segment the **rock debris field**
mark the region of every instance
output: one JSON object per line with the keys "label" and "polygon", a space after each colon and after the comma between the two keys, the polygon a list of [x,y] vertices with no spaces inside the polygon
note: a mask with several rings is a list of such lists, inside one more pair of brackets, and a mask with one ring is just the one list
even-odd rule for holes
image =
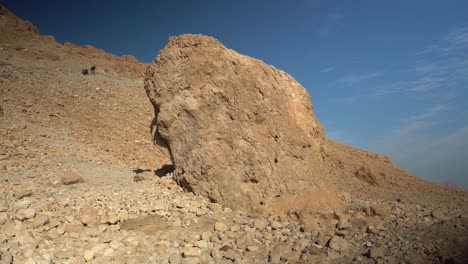
{"label": "rock debris field", "polygon": [[[318,122],[315,130],[310,127],[311,149],[320,156],[309,158],[322,166],[329,182],[320,182],[320,174],[314,174],[314,183],[306,186],[334,186],[333,196],[326,196],[320,209],[308,207],[312,196],[286,195],[299,190],[294,185],[276,188],[275,182],[262,185],[262,197],[254,196],[252,182],[264,183],[264,175],[241,171],[232,166],[232,170],[249,176],[247,198],[256,203],[251,206],[239,197],[217,196],[209,191],[204,182],[212,182],[210,176],[220,172],[214,167],[207,167],[205,175],[189,165],[205,161],[197,153],[184,160],[184,153],[188,152],[178,140],[187,136],[169,139],[180,131],[157,117],[145,91],[145,82],[152,73],[145,73],[148,68],[161,67],[142,64],[129,55],[118,57],[93,47],[57,43],[53,37],[40,35],[34,25],[15,16],[2,6],[0,25],[0,191],[0,263],[289,263],[468,263],[468,194],[464,191],[427,182],[408,174],[394,165],[386,157],[350,147],[325,138]],[[198,63],[198,48],[210,49],[212,43],[225,52],[223,45],[211,38],[197,35],[185,35],[171,40],[166,54],[181,54]],[[155,121],[165,146],[153,144]],[[96,65],[96,75],[82,75],[80,70]],[[184,42],[191,51],[186,53],[170,48]],[[246,133],[244,138],[261,145],[262,138]],[[181,91],[183,99],[174,111],[187,105],[187,92]],[[228,76],[217,84],[226,85],[235,79]],[[222,191],[224,183],[213,180],[213,186]],[[329,206],[327,199],[339,200],[339,206]],[[302,148],[286,152],[298,156],[302,155]],[[241,64],[251,60],[233,54]],[[302,180],[304,176],[298,172],[290,179]],[[263,119],[257,115],[254,127],[260,125]],[[260,89],[269,88],[265,79]],[[241,113],[232,120],[243,120]],[[294,144],[305,140],[298,136]],[[265,90],[263,98],[268,99],[269,93]],[[174,161],[175,171],[169,169]],[[194,111],[190,118],[198,117]],[[286,149],[280,144],[278,151]]]}

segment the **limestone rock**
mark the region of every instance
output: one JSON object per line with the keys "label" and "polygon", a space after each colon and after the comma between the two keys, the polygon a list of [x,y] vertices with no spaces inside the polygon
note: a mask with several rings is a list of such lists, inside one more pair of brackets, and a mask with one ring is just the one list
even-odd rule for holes
{"label": "limestone rock", "polygon": [[439,209],[435,209],[431,212],[431,216],[436,219],[440,219],[439,220],[444,218],[444,213]]}
{"label": "limestone rock", "polygon": [[349,250],[350,244],[344,239],[340,237],[336,236],[335,236],[331,238],[329,242],[329,247],[336,250],[340,252],[345,252]]}
{"label": "limestone rock", "polygon": [[81,176],[76,172],[72,171],[69,171],[65,172],[62,178],[62,183],[65,185],[75,184],[76,183],[83,182],[83,180]]}
{"label": "limestone rock", "polygon": [[255,219],[253,224],[255,228],[261,231],[265,229],[268,225],[268,222],[264,220],[259,219]]}
{"label": "limestone rock", "polygon": [[33,228],[37,228],[42,226],[48,223],[49,219],[49,217],[48,216],[44,214],[39,214],[41,215],[37,215],[31,223],[31,225]]}
{"label": "limestone rock", "polygon": [[385,204],[375,204],[370,207],[370,211],[372,215],[384,216],[385,217],[390,215],[391,214],[389,206]]}
{"label": "limestone rock", "polygon": [[196,247],[186,247],[183,252],[183,256],[186,257],[197,257],[202,254],[200,253],[202,252],[200,248]]}
{"label": "limestone rock", "polygon": [[370,258],[374,258],[383,257],[385,256],[385,248],[381,247],[375,247],[370,249],[369,250],[368,255]]}
{"label": "limestone rock", "polygon": [[86,261],[90,261],[90,260],[94,259],[95,256],[93,255],[95,254],[93,250],[84,250],[83,255],[83,256]]}
{"label": "limestone rock", "polygon": [[216,231],[223,232],[227,230],[227,228],[226,224],[225,224],[221,222],[216,222],[214,228]]}
{"label": "limestone rock", "polygon": [[22,198],[31,196],[33,194],[31,190],[27,189],[20,189],[22,190],[17,190],[14,194],[14,196],[18,199],[22,199]]}
{"label": "limestone rock", "polygon": [[323,158],[324,130],[314,114],[309,95],[305,89],[288,74],[261,61],[238,53],[225,47],[213,37],[189,34],[170,38],[168,44],[159,54],[146,72],[145,88],[156,113],[153,130],[156,143],[168,147],[175,168],[174,177],[182,187],[197,194],[203,195],[234,209],[253,209],[261,204],[265,204],[277,197],[308,192],[316,187],[314,183],[323,171]]}

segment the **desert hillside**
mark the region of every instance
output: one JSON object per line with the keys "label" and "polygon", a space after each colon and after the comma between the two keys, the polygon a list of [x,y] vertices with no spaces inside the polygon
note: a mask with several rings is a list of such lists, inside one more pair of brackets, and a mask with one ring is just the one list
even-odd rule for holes
{"label": "desert hillside", "polygon": [[[203,195],[206,187],[190,192],[178,185],[182,181],[167,169],[174,159],[165,148],[154,144],[151,128],[155,114],[144,88],[144,76],[150,66],[139,62],[130,55],[119,57],[94,47],[56,42],[53,36],[42,36],[34,25],[16,16],[0,5],[0,263],[398,263],[466,263],[468,239],[468,196],[466,192],[431,183],[413,176],[392,164],[388,157],[357,149],[325,138],[318,140],[321,165],[326,176],[324,183],[335,186],[341,200],[339,207],[317,210],[303,210],[323,196],[291,196],[275,204],[277,210],[253,210],[233,209]],[[81,70],[96,66],[96,74],[83,75]],[[321,134],[319,130],[309,129],[314,138]],[[306,136],[301,136],[294,142],[302,142]]]}

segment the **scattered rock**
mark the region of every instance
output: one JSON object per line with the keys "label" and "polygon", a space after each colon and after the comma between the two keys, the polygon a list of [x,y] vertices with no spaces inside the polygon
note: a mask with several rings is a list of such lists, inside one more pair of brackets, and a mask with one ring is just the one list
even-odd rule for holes
{"label": "scattered rock", "polygon": [[216,222],[214,228],[214,230],[219,232],[223,232],[227,230],[227,225],[224,223],[220,222]]}
{"label": "scattered rock", "polygon": [[349,221],[345,219],[341,219],[337,224],[336,227],[341,230],[347,229],[352,227],[352,226]]}
{"label": "scattered rock", "polygon": [[93,213],[89,213],[85,214],[80,217],[80,221],[83,225],[91,227],[95,226],[97,223],[97,215]]}
{"label": "scattered rock", "polygon": [[185,257],[196,257],[200,256],[202,252],[200,248],[196,247],[189,247],[191,246],[184,248],[183,255]]}
{"label": "scattered rock", "polygon": [[8,218],[8,217],[7,213],[3,212],[1,212],[0,215],[0,225],[3,225],[5,223]]}
{"label": "scattered rock", "polygon": [[208,203],[207,206],[213,213],[218,213],[222,210],[222,206],[220,204],[214,203]]}
{"label": "scattered rock", "polygon": [[349,242],[342,238],[337,236],[335,236],[331,238],[328,244],[329,247],[340,252],[346,252],[349,250],[350,246]]}
{"label": "scattered rock", "polygon": [[30,208],[26,209],[19,209],[16,214],[16,219],[20,220],[21,221],[28,219],[30,219],[34,217],[36,213],[36,212],[33,208]]}
{"label": "scattered rock", "polygon": [[49,219],[49,217],[48,216],[44,214],[40,214],[35,217],[31,223],[31,225],[34,229],[35,228],[41,227],[48,223]]}
{"label": "scattered rock", "polygon": [[155,176],[154,172],[149,171],[145,171],[140,173],[139,173],[134,176],[134,181],[137,182],[141,182],[154,180],[156,175]]}
{"label": "scattered rock", "polygon": [[72,171],[69,171],[65,172],[62,178],[62,183],[65,185],[69,185],[78,183],[83,182],[83,180],[81,176],[76,172]]}
{"label": "scattered rock", "polygon": [[371,168],[367,166],[362,166],[356,170],[355,175],[357,178],[362,180],[368,183],[368,184],[376,186],[381,185],[382,180],[375,171]]}
{"label": "scattered rock", "polygon": [[22,198],[31,196],[34,193],[30,190],[26,189],[20,189],[22,190],[17,190],[14,194],[14,196],[18,199],[22,199]]}
{"label": "scattered rock", "polygon": [[439,209],[434,209],[433,211],[432,209],[431,216],[434,218],[440,220],[444,218],[445,217],[443,212]]}
{"label": "scattered rock", "polygon": [[376,205],[372,205],[370,208],[371,215],[383,216],[384,217],[390,216],[391,212],[390,211],[390,207],[386,204],[374,204]]}
{"label": "scattered rock", "polygon": [[255,219],[254,222],[254,227],[259,230],[262,231],[268,226],[268,222],[264,220],[260,219]]}
{"label": "scattered rock", "polygon": [[253,252],[258,252],[259,251],[259,247],[257,246],[248,246],[247,249],[248,251]]}
{"label": "scattered rock", "polygon": [[95,254],[93,250],[85,250],[84,249],[83,256],[86,262],[93,260],[95,256]]}
{"label": "scattered rock", "polygon": [[368,257],[373,258],[377,258],[386,256],[385,255],[385,248],[381,247],[372,247],[374,248],[370,248],[368,252]]}

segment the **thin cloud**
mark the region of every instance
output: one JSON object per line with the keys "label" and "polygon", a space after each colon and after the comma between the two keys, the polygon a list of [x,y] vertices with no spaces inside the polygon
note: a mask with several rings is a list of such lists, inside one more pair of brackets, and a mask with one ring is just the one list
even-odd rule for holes
{"label": "thin cloud", "polygon": [[337,24],[341,23],[342,19],[343,21],[344,16],[342,14],[338,13],[333,13],[335,14],[329,14],[328,19],[332,24]]}
{"label": "thin cloud", "polygon": [[448,108],[444,105],[440,105],[439,103],[439,105],[435,105],[435,106],[429,109],[423,113],[415,115],[410,116],[407,120],[408,122],[412,122],[419,121],[428,120],[433,118],[438,114],[446,110]]}
{"label": "thin cloud", "polygon": [[328,73],[335,70],[335,67],[329,67],[325,68],[322,70],[320,71],[323,73]]}
{"label": "thin cloud", "polygon": [[468,47],[468,26],[464,27],[463,27],[452,30],[444,39],[444,40],[447,44],[447,45],[444,49],[444,51],[449,52],[460,49],[464,49]]}
{"label": "thin cloud", "polygon": [[333,13],[328,15],[325,23],[317,29],[318,34],[323,37],[328,36],[330,33],[332,29],[341,24],[344,18],[344,17],[342,14],[338,13]]}
{"label": "thin cloud", "polygon": [[342,77],[338,78],[337,83],[348,85],[352,85],[358,82],[361,82],[367,80],[372,79],[383,76],[383,73],[381,72],[372,72],[374,73],[360,74],[354,74],[346,75]]}
{"label": "thin cloud", "polygon": [[[453,94],[460,90],[465,89],[468,82],[468,26],[464,26],[450,31],[436,43],[423,48],[420,52],[416,53],[415,63],[408,68],[400,71],[411,74],[415,77],[400,80],[392,83],[383,83],[376,87],[373,91],[369,92],[369,96],[381,96],[396,93],[404,93],[414,96],[429,96],[435,99],[442,97],[446,94]],[[344,82],[348,79],[345,78],[340,81]],[[385,75],[393,75],[390,72]],[[350,77],[351,81],[355,78]]]}

